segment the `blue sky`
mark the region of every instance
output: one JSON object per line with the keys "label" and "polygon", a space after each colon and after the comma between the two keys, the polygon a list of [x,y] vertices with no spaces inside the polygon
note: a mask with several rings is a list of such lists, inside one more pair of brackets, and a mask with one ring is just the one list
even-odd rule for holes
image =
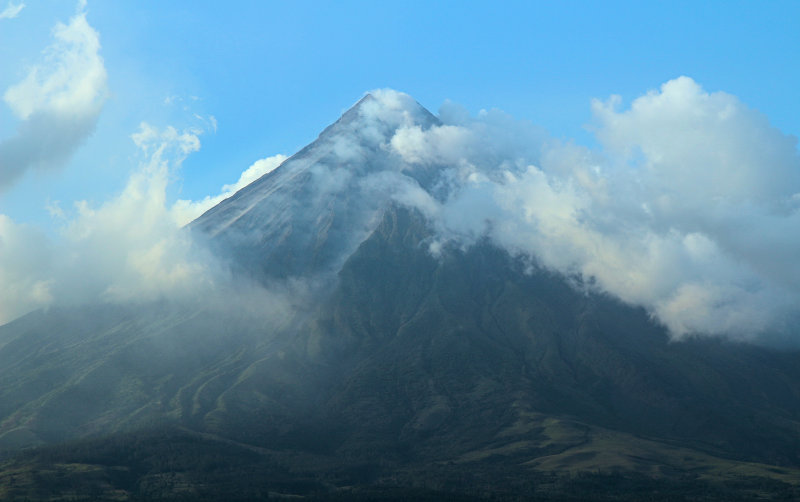
{"label": "blue sky", "polygon": [[[235,182],[240,172],[257,159],[278,153],[292,154],[369,89],[388,87],[406,92],[434,112],[448,98],[475,113],[483,108],[498,108],[543,127],[558,137],[594,144],[584,125],[591,122],[590,99],[619,94],[627,102],[677,76],[689,75],[709,91],[727,91],[768,116],[772,124],[787,134],[800,135],[800,101],[794,96],[800,84],[797,56],[800,46],[800,2],[289,2],[88,2],[85,19],[99,33],[102,57],[108,76],[108,96],[93,132],[65,163],[23,176],[0,194],[0,212],[20,222],[48,223],[47,202],[57,200],[68,207],[75,200],[101,201],[119,191],[136,163],[136,148],[130,138],[142,121],[158,126],[204,127],[201,151],[186,159],[171,196],[195,199],[218,191],[222,184]],[[14,19],[0,19],[0,90],[17,83],[52,41],[51,31],[58,21],[66,23],[76,10],[76,3],[30,0]],[[10,137],[19,123],[4,103],[0,103],[0,135]],[[216,131],[194,115],[213,116],[219,124]]]}

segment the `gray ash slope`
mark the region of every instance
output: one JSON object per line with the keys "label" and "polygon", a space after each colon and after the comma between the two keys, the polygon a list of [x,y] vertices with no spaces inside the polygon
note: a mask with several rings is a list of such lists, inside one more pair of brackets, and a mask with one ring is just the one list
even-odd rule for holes
{"label": "gray ash slope", "polygon": [[438,123],[438,119],[410,98],[388,105],[368,94],[349,110],[336,122],[324,130],[315,141],[288,159],[280,166],[200,216],[191,226],[201,238],[207,237],[215,251],[242,271],[262,274],[264,279],[299,277],[336,272],[345,260],[376,225],[392,194],[401,188],[397,185],[418,183],[429,189],[434,181],[435,167],[416,166],[410,169],[386,148],[386,142],[400,126],[413,124],[426,128]]}
{"label": "gray ash slope", "polygon": [[371,465],[367,477],[349,483],[404,479],[412,485],[436,472],[455,477],[499,466],[521,479],[533,472],[628,472],[657,477],[694,475],[723,480],[738,475],[800,481],[800,354],[710,339],[675,342],[642,311],[603,295],[578,291],[565,278],[534,268],[483,240],[466,248],[446,246],[436,257],[428,250],[435,233],[424,214],[401,203],[408,194],[423,191],[434,199],[447,197],[447,184],[436,176],[442,166],[407,166],[385,146],[399,126],[413,124],[428,128],[438,119],[409,98],[386,103],[369,95],[294,157],[198,218],[191,226],[236,272],[269,286],[282,281],[321,281],[324,285],[299,314],[287,311],[284,318],[243,317],[208,308],[164,305],[92,306],[36,312],[0,328],[0,444],[6,451],[164,424],[263,453],[290,471],[316,476],[355,466]]}

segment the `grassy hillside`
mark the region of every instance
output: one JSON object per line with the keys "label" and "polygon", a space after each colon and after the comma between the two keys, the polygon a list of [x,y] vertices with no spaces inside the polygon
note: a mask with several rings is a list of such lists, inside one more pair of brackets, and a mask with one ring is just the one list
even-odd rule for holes
{"label": "grassy hillside", "polygon": [[[659,446],[627,436],[604,432],[590,432],[591,440],[578,450],[564,450],[563,455],[584,454],[578,462],[569,459],[567,469],[543,470],[543,464],[499,462],[494,456],[528,458],[523,449],[510,448],[502,452],[476,452],[454,462],[368,465],[347,458],[304,454],[288,451],[255,448],[182,430],[160,428],[31,450],[0,463],[0,500],[60,501],[73,500],[253,500],[278,499],[314,500],[544,500],[787,500],[800,496],[800,471],[716,459],[676,448]],[[608,471],[588,461],[587,452],[609,449],[613,440],[616,454],[637,454],[647,449],[653,462],[676,461],[684,467],[654,475],[607,464]],[[551,434],[560,435],[559,424],[550,424]],[[689,464],[680,461],[682,455],[695,456]],[[552,455],[542,461],[553,462]]]}

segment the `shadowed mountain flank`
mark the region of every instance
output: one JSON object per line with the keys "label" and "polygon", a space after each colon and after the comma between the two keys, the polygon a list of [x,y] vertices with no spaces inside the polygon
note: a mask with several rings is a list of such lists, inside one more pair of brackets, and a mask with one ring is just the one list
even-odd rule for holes
{"label": "shadowed mountain flank", "polygon": [[577,278],[550,271],[533,257],[510,253],[485,236],[467,244],[445,238],[423,202],[447,200],[452,190],[440,164],[406,162],[386,146],[399,128],[422,131],[440,124],[438,119],[405,95],[367,95],[302,151],[191,223],[192,234],[208,245],[243,288],[206,301],[92,305],[36,311],[0,328],[0,498],[40,500],[82,499],[249,500],[300,495],[310,500],[441,499],[637,500],[646,495],[655,500],[744,500],[762,496],[795,498],[800,477],[800,357],[798,353],[708,337],[676,340],[642,308],[628,305]]}

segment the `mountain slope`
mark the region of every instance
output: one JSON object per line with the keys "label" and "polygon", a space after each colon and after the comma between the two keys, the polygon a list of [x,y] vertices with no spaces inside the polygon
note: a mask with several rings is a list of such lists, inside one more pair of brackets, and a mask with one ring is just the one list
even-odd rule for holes
{"label": "mountain slope", "polygon": [[335,273],[346,258],[373,228],[388,200],[392,180],[384,175],[403,172],[403,179],[430,184],[431,169],[421,168],[407,170],[394,155],[381,146],[402,125],[413,124],[428,128],[439,120],[407,96],[398,103],[391,102],[392,96],[378,100],[369,93],[309,145],[285,161],[282,165],[200,216],[192,225],[198,235],[209,239],[217,253],[230,259],[237,269],[260,276],[264,280]]}
{"label": "mountain slope", "polygon": [[[638,489],[652,483],[710,493],[706,483],[748,478],[754,494],[764,482],[772,493],[792,493],[800,478],[800,354],[713,339],[675,341],[640,308],[629,306],[481,240],[471,246],[446,245],[430,252],[438,230],[422,213],[401,203],[403,190],[422,190],[434,200],[449,196],[438,165],[408,165],[385,146],[399,127],[432,127],[438,120],[407,96],[366,96],[308,146],[274,170],[201,216],[191,227],[251,289],[253,279],[270,292],[301,283],[311,292],[261,312],[227,307],[229,302],[99,305],[35,312],[0,328],[0,446],[9,456],[23,447],[60,444],[7,460],[0,475],[1,492],[45,500],[35,489],[16,493],[9,488],[13,476],[28,479],[31,470],[47,470],[57,479],[93,480],[123,497],[176,497],[219,492],[221,486],[241,486],[250,498],[271,490],[298,495],[335,494],[346,487],[416,487],[479,496],[489,493],[554,495],[542,486],[561,486],[554,475],[598,474],[606,482],[620,475]],[[162,446],[184,470],[179,484],[168,482],[171,469],[156,461]],[[219,451],[229,468],[188,461],[199,451]],[[202,487],[204,468],[215,474],[217,488]],[[104,443],[129,453],[114,459]],[[155,433],[157,447],[142,446]],[[250,297],[256,304],[278,297]]]}
{"label": "mountain slope", "polygon": [[[485,243],[465,251],[453,250],[442,260],[433,259],[420,245],[418,231],[424,224],[404,210],[390,211],[377,231],[345,265],[334,301],[321,324],[334,348],[324,348],[322,354],[341,353],[358,360],[346,383],[337,389],[331,404],[363,432],[380,423],[402,444],[425,445],[429,435],[436,439],[430,451],[442,451],[444,445],[468,447],[469,441],[494,441],[493,435],[519,424],[525,414],[535,412],[575,418],[586,423],[679,442],[737,458],[798,465],[800,390],[796,354],[706,339],[672,344],[642,310],[628,307],[612,299],[575,290],[561,278],[544,271],[525,273],[523,264]],[[384,411],[382,419],[363,421],[362,416]]]}
{"label": "mountain slope", "polygon": [[[749,491],[770,481],[778,494],[800,479],[796,455],[796,357],[748,346],[717,342],[672,343],[641,311],[575,290],[560,278],[545,272],[521,274],[520,263],[486,243],[466,251],[449,249],[445,258],[433,258],[421,244],[428,235],[423,217],[395,206],[343,267],[338,285],[310,324],[279,343],[279,350],[267,350],[255,332],[251,338],[222,324],[205,331],[228,336],[205,352],[201,346],[180,354],[168,353],[168,365],[153,359],[155,346],[124,357],[109,355],[121,375],[119,382],[138,380],[167,411],[157,423],[183,426],[183,431],[166,429],[152,448],[196,457],[195,448],[234,457],[234,471],[213,471],[223,487],[234,478],[244,492],[263,482],[261,489],[304,495],[346,486],[418,485],[473,494],[486,490],[510,494],[533,490],[530,480],[553,484],[548,473],[624,473],[641,486],[680,486],[691,492],[709,481],[744,479]],[[85,442],[7,464],[22,479],[31,467],[86,481],[100,477],[104,483],[133,492],[148,478],[163,494],[174,493],[163,480],[168,473],[106,452],[105,441],[122,451],[143,449],[139,435],[128,433],[103,441]],[[123,416],[121,385],[106,372],[90,372],[80,379],[108,409],[84,409],[85,418]],[[183,466],[187,490],[201,479],[189,457],[174,464]],[[193,338],[210,319],[200,317],[184,335]],[[143,425],[117,419],[117,430],[139,430]],[[121,467],[138,473],[134,481],[114,474]],[[238,478],[253,468],[263,475],[247,482]],[[70,323],[67,313],[50,312],[63,326]],[[46,405],[39,416],[61,413]],[[177,327],[189,322],[171,312]],[[454,481],[469,472],[473,481]],[[150,452],[136,462],[152,462]],[[163,329],[167,341],[176,339]]]}

